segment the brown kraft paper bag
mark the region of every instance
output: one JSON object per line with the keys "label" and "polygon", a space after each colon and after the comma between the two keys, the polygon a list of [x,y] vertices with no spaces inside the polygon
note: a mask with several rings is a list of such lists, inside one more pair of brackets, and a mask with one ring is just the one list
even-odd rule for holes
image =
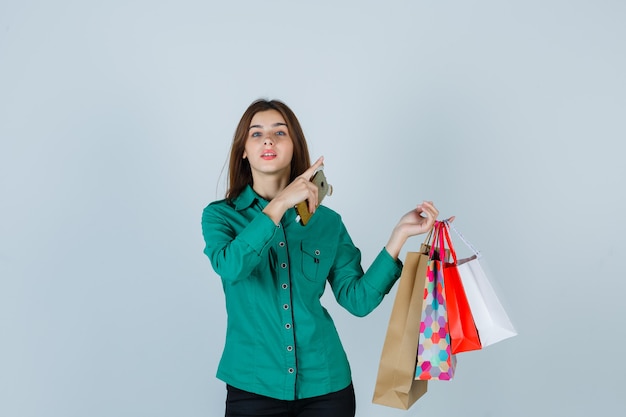
{"label": "brown kraft paper bag", "polygon": [[407,410],[427,392],[427,380],[415,380],[415,373],[420,323],[430,246],[425,243],[421,247],[420,252],[408,252],[405,259],[396,296],[394,302],[381,355],[373,399],[372,403]]}

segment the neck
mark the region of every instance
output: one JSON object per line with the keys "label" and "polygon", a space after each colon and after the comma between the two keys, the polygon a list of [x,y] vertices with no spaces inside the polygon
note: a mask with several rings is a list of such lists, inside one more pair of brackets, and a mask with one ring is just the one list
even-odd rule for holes
{"label": "neck", "polygon": [[282,177],[271,175],[268,176],[264,175],[253,176],[253,183],[252,187],[255,192],[266,200],[270,201],[288,185],[289,179],[290,178],[282,176]]}

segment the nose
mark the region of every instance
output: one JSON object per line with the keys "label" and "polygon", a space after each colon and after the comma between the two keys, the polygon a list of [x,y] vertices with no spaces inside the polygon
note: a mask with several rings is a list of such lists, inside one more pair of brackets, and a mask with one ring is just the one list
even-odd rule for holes
{"label": "nose", "polygon": [[273,142],[270,136],[269,135],[265,135],[267,136],[264,139],[264,143],[265,145],[272,144],[273,144]]}

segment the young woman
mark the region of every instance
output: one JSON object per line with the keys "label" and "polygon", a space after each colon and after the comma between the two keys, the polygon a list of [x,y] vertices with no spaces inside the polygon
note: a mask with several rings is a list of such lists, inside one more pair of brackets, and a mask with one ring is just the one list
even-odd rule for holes
{"label": "young woman", "polygon": [[[206,246],[204,251],[223,283],[228,317],[226,343],[216,376],[227,384],[226,416],[268,416],[347,417],[355,415],[355,401],[348,361],[332,319],[320,302],[325,286],[329,282],[337,302],[356,316],[365,316],[378,306],[400,275],[402,263],[397,259],[406,238],[430,231],[439,213],[432,202],[425,201],[403,216],[394,228],[388,241],[366,272],[362,270],[360,252],[354,245],[339,215],[325,206],[317,206],[317,188],[309,179],[323,163],[323,157],[311,165],[305,137],[295,114],[283,102],[259,100],[252,103],[244,113],[237,127],[231,148],[228,189],[225,199],[211,203],[203,211],[202,228]],[[314,214],[306,226],[299,224],[294,205],[307,200],[309,209]]]}

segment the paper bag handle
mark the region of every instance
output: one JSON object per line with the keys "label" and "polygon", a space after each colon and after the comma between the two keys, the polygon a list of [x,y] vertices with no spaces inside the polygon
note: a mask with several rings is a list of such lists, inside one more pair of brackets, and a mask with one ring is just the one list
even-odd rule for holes
{"label": "paper bag handle", "polygon": [[430,249],[429,256],[432,260],[437,249],[439,260],[445,262],[447,257],[446,254],[446,240],[448,241],[449,251],[453,258],[456,264],[456,254],[451,244],[451,240],[448,238],[446,239],[445,226],[444,222],[440,221],[436,221],[433,227],[434,231],[434,236],[432,244]]}
{"label": "paper bag handle", "polygon": [[[452,260],[455,265],[457,264],[457,258],[456,253],[453,246],[449,232],[449,228],[450,222],[447,221],[447,220],[442,222],[441,230],[441,234],[446,237],[445,238],[446,243],[447,241],[448,248],[452,257]],[[443,244],[442,242],[442,249],[446,250],[443,248]],[[442,236],[442,240],[443,242],[443,238]]]}
{"label": "paper bag handle", "polygon": [[445,221],[447,225],[451,228],[474,254],[477,258],[481,258],[482,256],[481,252],[474,247],[456,228],[451,222]]}

